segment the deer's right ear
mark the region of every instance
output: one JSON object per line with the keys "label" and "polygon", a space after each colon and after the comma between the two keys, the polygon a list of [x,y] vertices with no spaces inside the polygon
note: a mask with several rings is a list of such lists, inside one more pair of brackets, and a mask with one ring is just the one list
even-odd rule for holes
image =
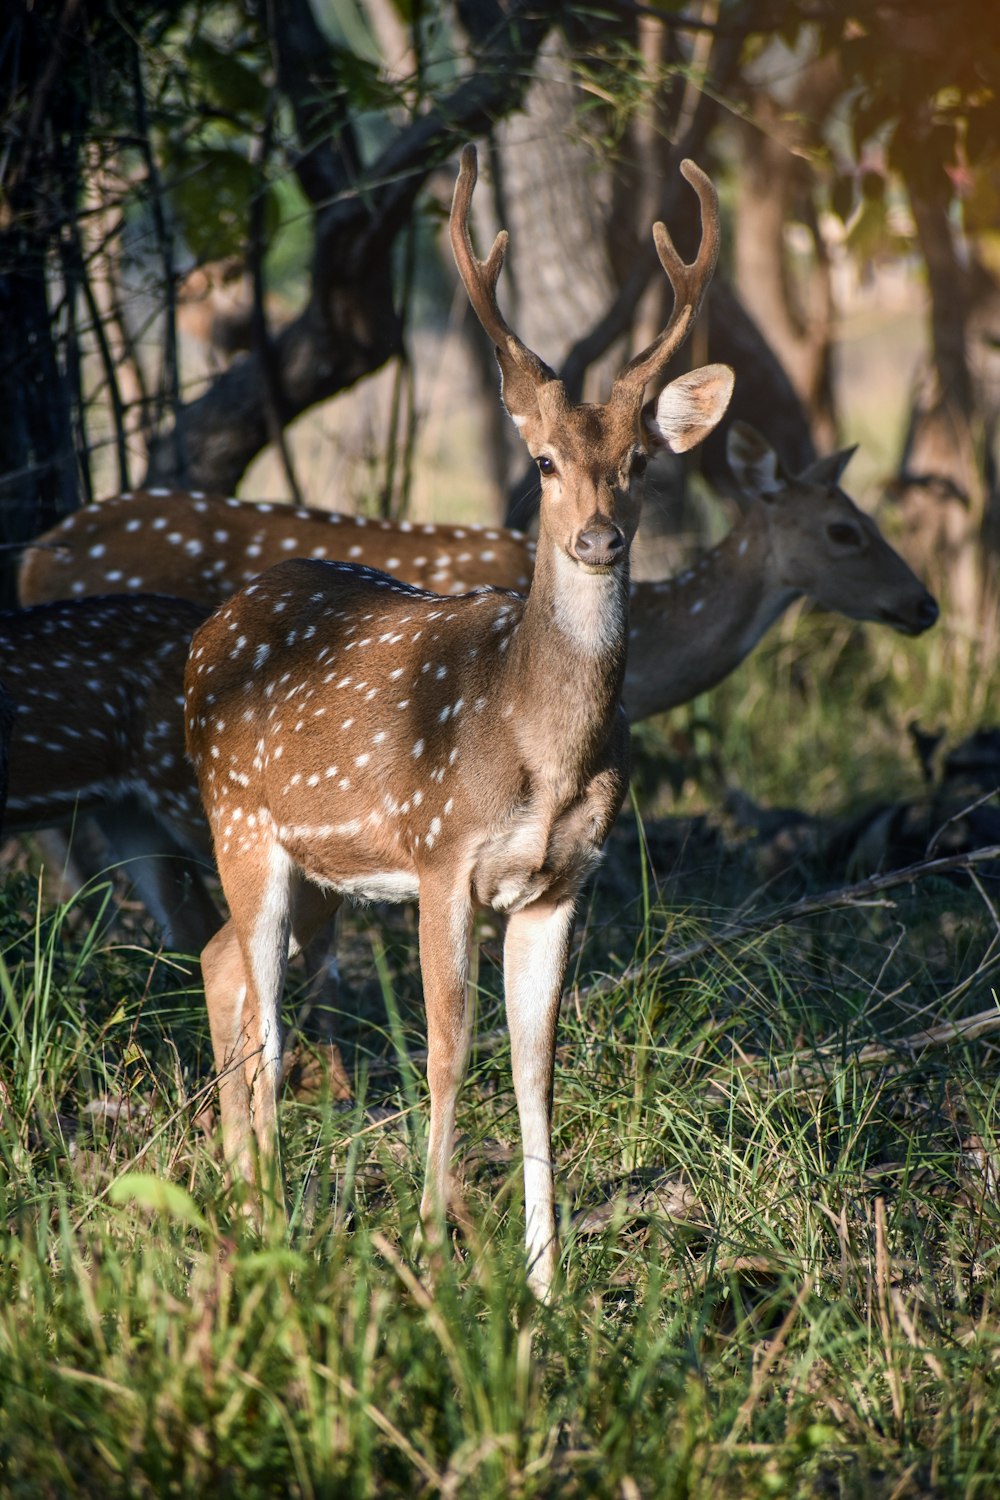
{"label": "deer's right ear", "polygon": [[740,489],[753,498],[765,498],[778,492],[782,486],[779,460],[774,450],[763,436],[751,425],[738,419],[732,425],[727,436],[727,456],[730,467]]}
{"label": "deer's right ear", "polygon": [[665,444],[672,452],[683,453],[694,447],[710,434],[724,415],[731,397],[734,383],[734,373],[728,365],[714,364],[698,368],[670,382],[660,394],[655,403],[648,403],[643,412],[645,428],[653,442]]}

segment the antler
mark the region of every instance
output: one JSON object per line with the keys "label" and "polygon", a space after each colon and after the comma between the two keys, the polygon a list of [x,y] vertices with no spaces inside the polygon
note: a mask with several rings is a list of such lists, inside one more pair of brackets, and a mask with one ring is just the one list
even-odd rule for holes
{"label": "antler", "polygon": [[472,306],[483,327],[496,346],[502,363],[504,354],[535,386],[556,379],[555,373],[516,336],[501,313],[496,302],[496,288],[508,240],[507,230],[500,230],[485,262],[478,259],[473,251],[468,225],[468,217],[473,192],[477,179],[477,149],[471,142],[463,148],[450,218],[450,235],[455,260]]}
{"label": "antler", "polygon": [[702,230],[701,241],[695,260],[688,264],[680,257],[665,225],[661,221],[653,225],[654,242],[662,265],[670,281],[674,294],[674,306],[668,323],[652,343],[625,366],[615,382],[616,386],[641,389],[661,371],[685,339],[698,313],[717,261],[720,241],[718,195],[708,175],[689,158],[681,162],[680,172],[697,193],[700,204]]}

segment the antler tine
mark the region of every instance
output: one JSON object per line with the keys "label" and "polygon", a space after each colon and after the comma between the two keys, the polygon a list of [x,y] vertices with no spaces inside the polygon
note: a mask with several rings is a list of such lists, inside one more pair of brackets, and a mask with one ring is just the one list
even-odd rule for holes
{"label": "antler tine", "polygon": [[499,350],[509,355],[536,384],[555,379],[554,374],[518,337],[508,325],[497,305],[496,288],[508,241],[507,230],[500,230],[485,261],[479,260],[473,250],[468,224],[469,210],[478,175],[476,146],[470,143],[463,148],[450,217],[450,236],[455,260],[472,306],[482,326]]}
{"label": "antler tine", "polygon": [[679,170],[700,198],[701,240],[695,260],[688,264],[680,256],[665,225],[660,221],[653,225],[653,236],[658,255],[674,291],[674,306],[668,323],[654,341],[624,367],[616,383],[642,389],[662,369],[684,341],[697,315],[717,262],[720,243],[720,223],[717,191],[707,174],[690,159],[684,159]]}

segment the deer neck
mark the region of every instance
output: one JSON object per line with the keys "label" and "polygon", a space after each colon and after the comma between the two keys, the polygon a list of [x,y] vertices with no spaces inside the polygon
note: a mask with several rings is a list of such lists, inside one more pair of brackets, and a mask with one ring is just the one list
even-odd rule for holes
{"label": "deer neck", "polygon": [[561,766],[584,765],[606,743],[620,705],[628,641],[629,581],[627,560],[607,573],[589,573],[571,559],[557,541],[542,534],[539,539],[533,580],[507,659],[506,672],[520,699],[529,705],[538,745]]}
{"label": "deer neck", "polygon": [[722,680],[747,656],[800,592],[781,581],[766,525],[761,524],[754,507],[720,543],[677,577],[656,582],[639,582],[632,586],[630,639],[624,701],[630,719],[640,719],[690,700]]}

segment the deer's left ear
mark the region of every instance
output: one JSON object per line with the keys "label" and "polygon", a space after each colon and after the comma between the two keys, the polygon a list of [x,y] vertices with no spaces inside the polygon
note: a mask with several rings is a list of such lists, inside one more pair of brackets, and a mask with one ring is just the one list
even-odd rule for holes
{"label": "deer's left ear", "polygon": [[836,486],[849,462],[856,451],[858,445],[854,445],[818,459],[801,472],[798,478],[807,482],[830,486]]}
{"label": "deer's left ear", "polygon": [[653,443],[665,445],[676,454],[686,452],[705,439],[723,417],[730,401],[734,383],[734,372],[728,365],[713,364],[698,368],[670,382],[655,401],[647,403],[643,410],[643,419],[646,432]]}

